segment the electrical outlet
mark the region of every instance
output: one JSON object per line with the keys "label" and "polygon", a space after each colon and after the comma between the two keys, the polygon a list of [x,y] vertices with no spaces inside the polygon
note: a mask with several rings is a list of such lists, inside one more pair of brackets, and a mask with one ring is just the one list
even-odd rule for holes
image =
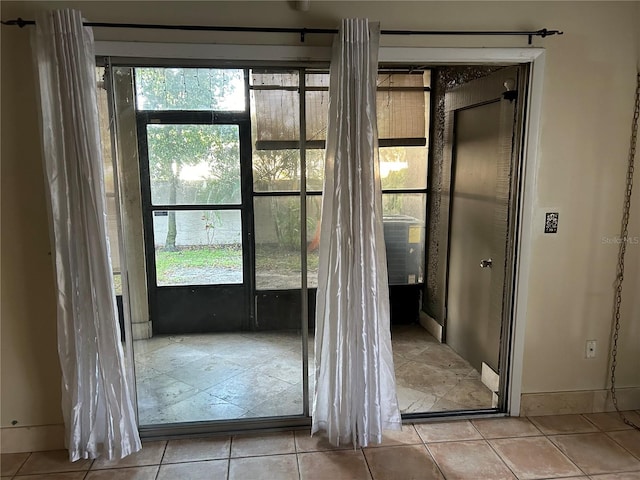
{"label": "electrical outlet", "polygon": [[588,340],[586,343],[586,358],[595,358],[596,354],[596,340]]}

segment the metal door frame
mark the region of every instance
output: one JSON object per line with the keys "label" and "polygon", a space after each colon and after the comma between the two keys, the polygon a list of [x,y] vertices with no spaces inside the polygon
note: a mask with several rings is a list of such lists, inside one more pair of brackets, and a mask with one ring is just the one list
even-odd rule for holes
{"label": "metal door frame", "polygon": [[[147,274],[149,314],[154,330],[158,312],[157,296],[163,289],[174,289],[243,289],[243,328],[250,328],[253,322],[254,310],[252,299],[255,285],[254,268],[254,249],[251,156],[251,136],[250,113],[248,109],[248,99],[245,92],[247,107],[246,112],[178,111],[136,111],[142,204],[145,251],[145,261]],[[235,204],[153,205],[151,199],[151,187],[148,154],[147,125],[237,125],[239,130],[239,155],[241,190],[241,203]],[[243,284],[158,286],[155,256],[155,242],[153,228],[153,211],[174,211],[197,210],[239,210],[241,215],[243,260]],[[245,81],[247,73],[245,69]]]}
{"label": "metal door frame", "polygon": [[[446,265],[443,285],[445,290],[444,307],[443,338],[446,338],[446,324],[448,312],[449,261],[452,211],[451,207],[453,195],[453,175],[455,147],[446,148],[455,137],[455,113],[460,110],[498,101],[517,101],[514,114],[510,161],[511,173],[508,185],[508,218],[506,224],[505,257],[505,268],[503,285],[499,356],[500,382],[498,394],[499,398],[497,408],[480,409],[487,412],[507,413],[511,410],[512,400],[511,384],[513,377],[512,366],[515,329],[515,304],[517,281],[518,244],[519,245],[524,162],[522,156],[525,125],[524,121],[527,114],[530,71],[530,63],[505,65],[505,68],[518,67],[517,78],[517,97],[513,100],[508,100],[504,94],[504,89],[500,90],[487,85],[487,89],[476,95],[471,94],[461,101],[452,100],[445,95],[445,112],[443,166],[443,185],[447,190],[447,194],[442,196],[441,207],[443,214],[447,220],[447,228],[443,230],[446,237]],[[486,83],[496,82],[492,77],[500,74],[500,70],[471,82]],[[458,87],[458,92],[470,83],[468,82]]]}

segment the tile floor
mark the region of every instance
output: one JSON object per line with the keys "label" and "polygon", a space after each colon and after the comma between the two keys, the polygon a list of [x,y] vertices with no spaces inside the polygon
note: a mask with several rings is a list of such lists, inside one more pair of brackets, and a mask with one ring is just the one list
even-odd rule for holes
{"label": "tile floor", "polygon": [[[146,442],[142,451],[121,461],[87,460],[69,463],[66,451],[3,454],[0,461],[1,479],[31,480],[163,480],[172,479],[313,480],[367,479],[375,480],[434,479],[484,480],[513,479],[528,480],[570,478],[574,480],[640,480],[640,433],[621,422],[615,412],[586,415],[565,415],[541,417],[478,419],[404,425],[402,432],[388,432],[382,444],[363,449],[332,448],[322,436],[310,437],[308,429],[276,433]],[[640,411],[626,413],[633,422],[640,423]]]}
{"label": "tile floor", "polygon": [[[299,333],[284,331],[160,336],[147,340],[134,342],[140,425],[198,421],[249,418],[303,414],[301,337]],[[492,394],[481,382],[477,371],[449,347],[438,342],[419,325],[394,326],[392,338],[398,395],[401,411],[405,413],[483,408],[491,408]],[[309,341],[310,363],[310,392],[313,392],[313,339]]]}

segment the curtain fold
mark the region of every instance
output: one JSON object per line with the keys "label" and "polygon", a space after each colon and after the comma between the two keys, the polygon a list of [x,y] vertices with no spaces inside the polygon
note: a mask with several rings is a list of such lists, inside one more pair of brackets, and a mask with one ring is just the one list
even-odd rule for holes
{"label": "curtain fold", "polygon": [[316,316],[315,352],[316,356],[316,389],[314,394],[312,433],[326,430],[329,441],[335,445],[346,443],[365,446],[370,442],[381,443],[384,429],[400,430],[401,418],[397,401],[391,344],[387,270],[382,218],[382,199],[378,155],[378,140],[376,120],[376,89],[379,24],[371,24],[365,19],[344,19],[333,49],[330,74],[330,99],[322,212]]}
{"label": "curtain fold", "polygon": [[37,72],[41,106],[41,131],[56,279],[57,299],[58,349],[62,373],[62,408],[66,430],[66,440],[71,461],[103,455],[109,459],[121,458],[141,449],[132,400],[126,377],[111,271],[111,262],[106,233],[106,213],[96,94],[96,77],[93,32],[83,26],[80,12],[71,10],[42,12],[37,18],[32,43]]}

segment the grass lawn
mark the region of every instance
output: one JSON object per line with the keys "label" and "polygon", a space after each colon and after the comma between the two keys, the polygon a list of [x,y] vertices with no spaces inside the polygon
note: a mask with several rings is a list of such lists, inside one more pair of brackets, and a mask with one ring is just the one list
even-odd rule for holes
{"label": "grass lawn", "polygon": [[242,250],[234,246],[221,246],[217,247],[209,246],[185,248],[176,251],[156,250],[156,266],[157,276],[159,284],[174,280],[181,275],[179,272],[185,270],[214,268],[237,269],[242,269]]}
{"label": "grass lawn", "polygon": [[[237,270],[242,269],[242,251],[239,245],[230,245],[228,246],[207,246],[183,248],[176,251],[169,251],[160,249],[156,251],[156,264],[157,274],[159,285],[166,282],[173,283],[186,270],[211,269],[219,268]],[[281,248],[271,245],[256,245],[256,270],[262,273],[269,272],[276,274],[283,274],[300,272],[300,254],[299,250]],[[308,254],[308,270],[316,270],[318,265],[318,256],[317,251]]]}

